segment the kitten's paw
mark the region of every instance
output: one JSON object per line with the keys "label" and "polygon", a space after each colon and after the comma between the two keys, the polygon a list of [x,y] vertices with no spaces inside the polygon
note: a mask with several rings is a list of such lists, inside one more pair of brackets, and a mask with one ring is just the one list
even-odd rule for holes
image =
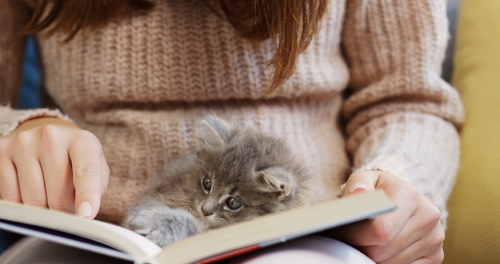
{"label": "kitten's paw", "polygon": [[123,225],[127,228],[146,237],[162,247],[163,247],[190,236],[201,232],[205,230],[204,225],[191,214],[185,210],[179,209],[173,209],[166,207],[153,207],[132,212],[125,221]]}
{"label": "kitten's paw", "polygon": [[[153,222],[155,218],[159,218],[156,208],[149,208],[151,209],[146,209],[135,211],[128,216],[123,224],[123,226],[141,235],[145,236],[152,231],[153,226]],[[160,209],[162,208],[157,208]]]}

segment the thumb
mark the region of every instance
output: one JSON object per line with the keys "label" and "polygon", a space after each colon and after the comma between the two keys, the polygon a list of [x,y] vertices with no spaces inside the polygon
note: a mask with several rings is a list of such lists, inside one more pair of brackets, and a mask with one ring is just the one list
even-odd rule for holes
{"label": "thumb", "polygon": [[359,171],[350,175],[345,185],[344,189],[343,196],[347,196],[368,191],[374,191],[378,181],[379,177],[379,171]]}

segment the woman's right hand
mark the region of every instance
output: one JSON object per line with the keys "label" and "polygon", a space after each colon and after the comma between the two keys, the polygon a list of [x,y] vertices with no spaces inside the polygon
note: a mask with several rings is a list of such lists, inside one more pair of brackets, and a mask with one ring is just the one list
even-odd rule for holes
{"label": "woman's right hand", "polygon": [[109,177],[109,168],[104,155],[101,144],[95,135],[67,121],[55,118],[46,117],[29,120],[20,125],[16,130],[0,139],[0,198],[11,201],[69,212],[73,212],[82,217],[93,219],[97,215],[100,205],[101,198],[107,188]]}

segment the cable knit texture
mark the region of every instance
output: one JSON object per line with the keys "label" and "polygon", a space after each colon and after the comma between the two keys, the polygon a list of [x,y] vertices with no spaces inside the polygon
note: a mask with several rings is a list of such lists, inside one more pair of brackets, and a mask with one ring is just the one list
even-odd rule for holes
{"label": "cable knit texture", "polygon": [[[61,44],[59,36],[50,37],[38,36],[47,91],[65,114],[78,125],[94,133],[101,141],[111,169],[110,186],[104,198],[99,218],[118,222],[125,211],[173,159],[196,149],[202,128],[200,120],[207,111],[216,111],[234,123],[253,127],[285,138],[293,148],[304,157],[315,183],[315,196],[309,198],[315,202],[334,198],[350,172],[360,170],[381,170],[389,172],[411,183],[443,211],[443,222],[446,217],[445,203],[455,179],[459,153],[458,128],[462,121],[463,110],[457,92],[440,78],[440,68],[447,38],[447,26],[444,0],[416,0],[410,1],[388,0],[332,0],[319,32],[299,59],[296,72],[270,99],[263,99],[273,70],[267,65],[274,53],[271,39],[258,44],[244,40],[216,9],[209,7],[202,0],[157,0],[154,10],[133,12],[97,31],[82,31],[69,44]],[[7,0],[0,3],[0,92],[2,105],[14,105],[19,83],[23,36],[18,33],[25,24],[30,6],[18,0]],[[8,134],[21,122],[33,116],[6,106],[0,109],[0,134]],[[57,112],[34,110],[38,115],[61,116]],[[346,125],[345,132],[338,124]]]}

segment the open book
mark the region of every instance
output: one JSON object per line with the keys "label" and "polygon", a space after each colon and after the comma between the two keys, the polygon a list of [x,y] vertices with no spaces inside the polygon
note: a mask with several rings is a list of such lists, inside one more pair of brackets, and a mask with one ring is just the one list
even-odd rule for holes
{"label": "open book", "polygon": [[209,263],[299,237],[369,218],[394,209],[395,207],[383,191],[368,192],[310,206],[298,208],[265,216],[202,233],[177,242],[162,249],[144,237],[122,227],[95,220],[83,219],[71,214],[23,205],[0,200],[0,229],[40,238],[138,263],[168,263],[172,264],[191,263]]}

